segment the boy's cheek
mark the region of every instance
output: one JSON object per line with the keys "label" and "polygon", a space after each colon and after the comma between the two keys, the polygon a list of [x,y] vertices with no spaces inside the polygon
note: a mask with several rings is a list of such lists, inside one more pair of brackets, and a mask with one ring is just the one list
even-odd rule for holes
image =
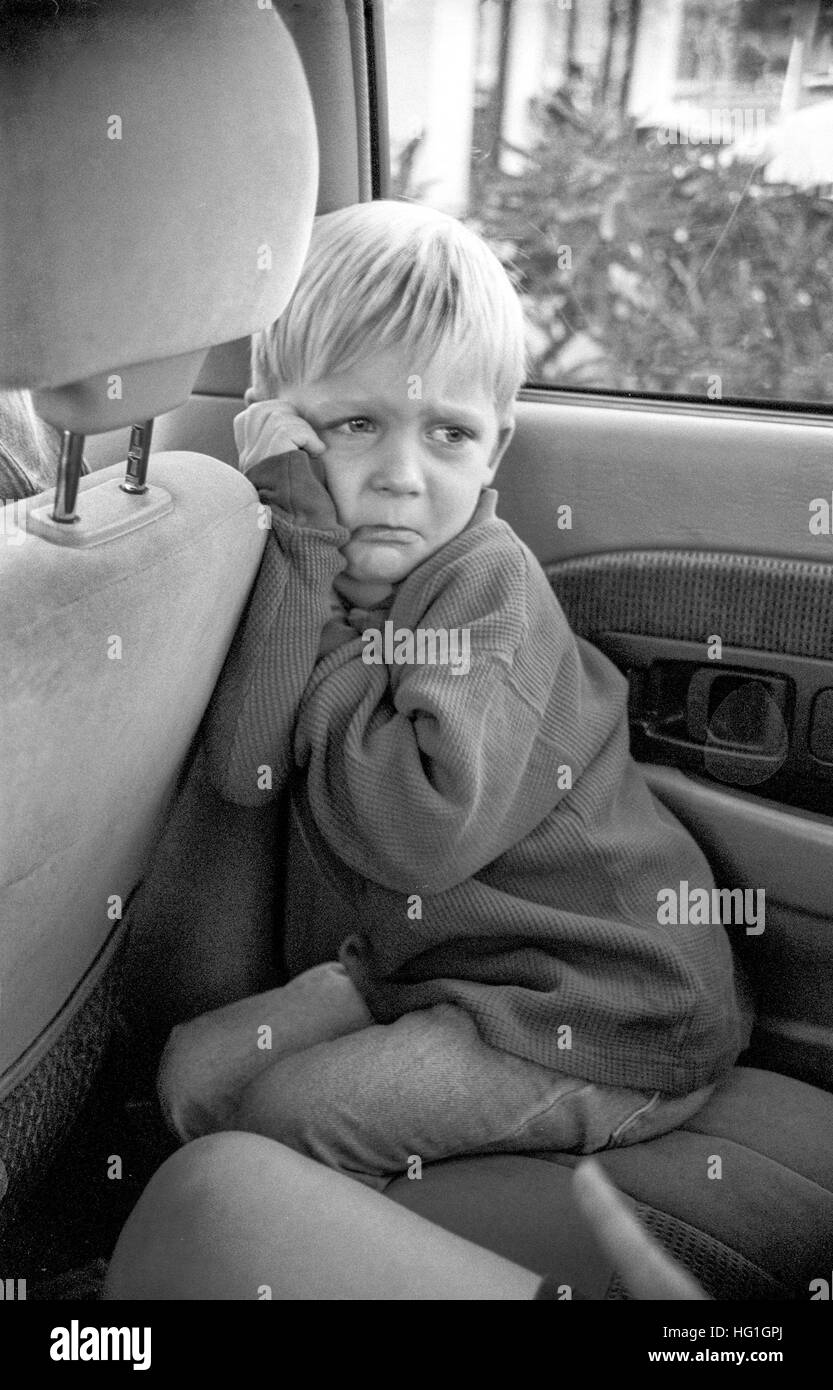
{"label": "boy's cheek", "polygon": [[324,482],[335,506],[335,508],[338,524],[352,531],[355,528],[349,519],[350,508],[344,506],[343,500],[339,495],[338,491],[333,489],[328,482]]}
{"label": "boy's cheek", "polygon": [[324,454],[320,455],[312,461],[315,474],[327,489],[334,504],[339,524],[352,529],[351,523],[348,519],[351,510],[350,501],[350,490],[345,484],[346,480],[343,470],[339,468],[337,460],[332,457],[330,449]]}
{"label": "boy's cheek", "polygon": [[310,466],[313,475],[327,490],[335,506],[338,522],[343,525],[342,512],[339,495],[340,490],[337,484],[334,486],[335,469],[325,453],[317,455],[309,454]]}

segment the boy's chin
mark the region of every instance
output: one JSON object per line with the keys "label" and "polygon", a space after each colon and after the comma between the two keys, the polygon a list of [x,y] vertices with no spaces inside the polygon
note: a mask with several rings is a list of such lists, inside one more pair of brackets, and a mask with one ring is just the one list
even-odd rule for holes
{"label": "boy's chin", "polygon": [[349,545],[343,549],[349,563],[344,573],[348,577],[359,582],[391,585],[401,582],[417,565],[422,557],[402,555],[400,548],[388,550],[382,546],[374,545],[369,556],[365,547],[354,547],[359,553],[355,553],[353,546]]}

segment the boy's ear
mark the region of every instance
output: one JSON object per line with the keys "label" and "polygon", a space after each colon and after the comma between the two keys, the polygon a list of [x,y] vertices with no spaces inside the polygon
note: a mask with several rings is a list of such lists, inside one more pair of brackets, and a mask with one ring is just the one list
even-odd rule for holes
{"label": "boy's ear", "polygon": [[266,373],[259,371],[256,366],[253,370],[251,383],[244,393],[244,403],[246,407],[254,403],[278,398],[279,387],[275,381]]}
{"label": "boy's ear", "polygon": [[253,354],[251,377],[251,382],[244,394],[244,403],[247,407],[254,403],[269,399],[277,393],[270,389],[270,384],[268,373],[264,370],[263,365],[257,354]]}
{"label": "boy's ear", "polygon": [[489,464],[489,470],[493,477],[503,456],[514,434],[516,425],[514,417],[507,417],[500,427],[497,440]]}

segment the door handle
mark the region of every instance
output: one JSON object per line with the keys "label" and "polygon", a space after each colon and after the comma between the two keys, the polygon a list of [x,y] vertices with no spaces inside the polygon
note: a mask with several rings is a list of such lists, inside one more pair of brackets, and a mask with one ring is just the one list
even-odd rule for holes
{"label": "door handle", "polygon": [[791,683],[785,678],[747,672],[737,669],[717,669],[709,664],[693,671],[688,684],[686,706],[688,734],[695,741],[745,755],[752,753],[780,765],[789,747],[788,713]]}
{"label": "door handle", "polygon": [[686,670],[669,671],[653,670],[642,708],[631,709],[647,745],[659,752],[698,751],[710,776],[739,785],[756,785],[776,775],[790,751],[790,729],[791,681],[784,677],[770,676],[730,667],[696,666],[686,663]]}
{"label": "door handle", "polygon": [[626,674],[629,684],[629,713],[632,754],[641,761],[668,764],[793,805],[830,816],[833,805],[833,661],[722,645],[721,658],[707,661],[707,642],[620,633],[596,632],[587,635]]}

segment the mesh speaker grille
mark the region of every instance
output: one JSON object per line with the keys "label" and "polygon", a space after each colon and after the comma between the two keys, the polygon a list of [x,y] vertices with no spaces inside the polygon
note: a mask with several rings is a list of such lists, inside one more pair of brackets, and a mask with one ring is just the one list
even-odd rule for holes
{"label": "mesh speaker grille", "polygon": [[27,1195],[55,1156],[89,1089],[108,1044],[116,1014],[119,995],[121,951],[117,955],[56,1041],[6,1099],[0,1102],[0,1157],[5,1168],[0,1194],[7,1181],[5,1196],[0,1196],[0,1233],[17,1219]]}
{"label": "mesh speaker grille", "polygon": [[607,630],[701,642],[716,631],[726,645],[828,659],[833,658],[833,564],[718,552],[669,550],[612,552],[549,564],[544,568],[574,631],[585,637]]}
{"label": "mesh speaker grille", "polygon": [[[636,1213],[641,1222],[671,1256],[684,1266],[712,1298],[719,1300],[757,1301],[766,1300],[785,1301],[793,1297],[790,1291],[742,1256],[713,1237],[668,1214],[638,1203]],[[605,1296],[606,1301],[630,1300],[630,1296],[618,1276],[614,1274]]]}

